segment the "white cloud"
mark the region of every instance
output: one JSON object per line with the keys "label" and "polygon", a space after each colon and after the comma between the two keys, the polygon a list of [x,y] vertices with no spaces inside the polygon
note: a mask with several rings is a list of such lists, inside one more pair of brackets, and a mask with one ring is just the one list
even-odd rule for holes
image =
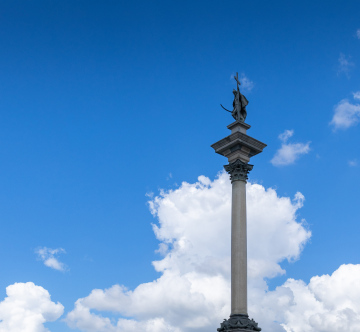
{"label": "white cloud", "polygon": [[348,161],[348,165],[352,167],[354,167],[358,165],[358,163],[356,159]]}
{"label": "white cloud", "polygon": [[356,35],[359,40],[360,38],[360,30],[359,28],[356,32]]}
{"label": "white cloud", "polygon": [[289,138],[293,136],[294,132],[294,130],[286,130],[278,136],[281,141],[285,143],[286,143]]}
{"label": "white cloud", "polygon": [[67,269],[66,265],[59,261],[57,257],[55,257],[62,253],[65,253],[65,250],[61,248],[53,249],[45,247],[42,248],[36,249],[35,252],[38,256],[44,263],[44,265],[45,265],[56,270],[63,271]]}
{"label": "white cloud", "polygon": [[[274,291],[267,293],[262,302],[262,308],[268,308],[276,319],[281,322],[286,332],[340,332],[344,331],[355,332],[360,331],[360,308],[358,304],[360,303],[360,265],[355,265],[349,264],[340,266],[332,275],[325,275],[312,277],[308,285],[300,280],[288,279],[285,283]],[[260,308],[258,314],[262,313]]]}
{"label": "white cloud", "polygon": [[304,143],[287,143],[288,139],[293,136],[294,132],[293,130],[286,130],[281,134],[279,135],[279,139],[283,142],[280,148],[275,154],[271,161],[274,166],[285,166],[294,163],[301,155],[306,154],[310,151],[310,142]]}
{"label": "white cloud", "polygon": [[[241,84],[240,89],[245,90],[245,92],[249,92],[253,89],[254,85],[255,85],[253,81],[251,81],[243,72],[240,76],[239,80]],[[230,77],[231,80],[233,80],[235,76],[233,73]]]}
{"label": "white cloud", "polygon": [[338,69],[338,74],[345,74],[348,78],[351,68],[355,66],[353,62],[350,61],[350,57],[347,58],[343,53],[340,53],[339,59],[338,60],[339,64]]}
{"label": "white cloud", "polygon": [[51,322],[57,320],[63,313],[64,308],[59,302],[55,303],[51,301],[49,292],[41,287],[31,282],[25,283],[16,283],[7,287],[6,290],[7,297],[0,303],[0,332],[45,332],[50,331],[42,325],[47,322]]}
{"label": "white cloud", "polygon": [[242,73],[240,79],[239,79],[241,83],[242,88],[246,91],[250,92],[253,88],[254,86],[254,82],[249,79],[244,73]]}
{"label": "white cloud", "polygon": [[[165,255],[163,259],[153,262],[154,268],[162,274],[158,279],[140,285],[133,290],[129,290],[117,284],[105,290],[95,289],[87,297],[77,300],[74,310],[67,315],[66,321],[70,327],[89,332],[113,332],[142,330],[154,332],[170,331],[179,332],[216,330],[224,318],[228,317],[230,312],[230,237],[231,185],[227,174],[222,173],[213,181],[201,175],[195,184],[184,183],[176,190],[164,191],[150,201],[151,212],[158,220],[158,224],[153,226],[156,237],[160,241],[159,250]],[[304,196],[298,192],[292,201],[289,197],[279,197],[274,189],[265,189],[262,185],[247,183],[248,220],[249,290],[249,313],[259,320],[263,329],[270,332],[284,331],[279,324],[274,322],[274,313],[258,316],[254,313],[267,311],[258,307],[266,294],[268,288],[264,278],[271,278],[285,273],[279,263],[285,259],[291,261],[298,259],[303,247],[312,234],[296,218],[298,211],[303,206]],[[113,311],[123,316],[117,323],[99,313],[105,311]]]}
{"label": "white cloud", "polygon": [[[330,125],[332,125],[335,130],[340,129],[346,129],[357,124],[360,119],[360,104],[356,103],[352,103],[347,99],[343,99],[335,106],[334,110],[334,114]],[[354,100],[360,100],[360,91],[353,93]]]}
{"label": "white cloud", "polygon": [[358,92],[353,93],[353,98],[356,100],[360,100],[360,91],[356,91]]}

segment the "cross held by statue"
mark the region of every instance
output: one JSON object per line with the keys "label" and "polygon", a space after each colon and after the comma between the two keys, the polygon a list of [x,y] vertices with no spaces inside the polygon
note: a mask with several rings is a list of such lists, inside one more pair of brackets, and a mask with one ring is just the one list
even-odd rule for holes
{"label": "cross held by statue", "polygon": [[240,84],[241,86],[241,84],[238,78],[238,73],[237,71],[236,76],[234,76],[234,80],[235,79],[237,83],[237,88]]}

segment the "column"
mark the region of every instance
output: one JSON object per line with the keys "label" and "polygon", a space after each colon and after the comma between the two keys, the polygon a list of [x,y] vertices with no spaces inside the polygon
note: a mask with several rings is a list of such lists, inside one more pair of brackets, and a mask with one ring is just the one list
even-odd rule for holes
{"label": "column", "polygon": [[225,170],[229,173],[232,184],[232,202],[231,225],[231,315],[247,315],[247,230],[246,201],[246,185],[247,175],[254,165],[250,165],[239,160],[236,161],[225,166]]}

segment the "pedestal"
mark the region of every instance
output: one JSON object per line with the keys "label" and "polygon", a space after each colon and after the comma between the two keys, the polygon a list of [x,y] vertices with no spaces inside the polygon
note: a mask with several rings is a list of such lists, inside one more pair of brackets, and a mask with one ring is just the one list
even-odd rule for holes
{"label": "pedestal", "polygon": [[221,326],[217,330],[217,331],[222,332],[242,332],[257,331],[261,331],[261,328],[259,328],[257,323],[252,319],[249,319],[248,315],[231,315],[229,319],[225,320],[220,324]]}

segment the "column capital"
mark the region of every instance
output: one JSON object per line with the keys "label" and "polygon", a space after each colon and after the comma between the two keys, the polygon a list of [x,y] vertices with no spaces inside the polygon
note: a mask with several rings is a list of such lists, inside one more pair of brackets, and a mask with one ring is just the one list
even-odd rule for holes
{"label": "column capital", "polygon": [[236,181],[245,181],[245,183],[248,178],[248,173],[253,169],[253,165],[248,164],[241,161],[242,160],[237,159],[237,160],[227,165],[224,165],[225,170],[230,174],[230,178],[231,182]]}

